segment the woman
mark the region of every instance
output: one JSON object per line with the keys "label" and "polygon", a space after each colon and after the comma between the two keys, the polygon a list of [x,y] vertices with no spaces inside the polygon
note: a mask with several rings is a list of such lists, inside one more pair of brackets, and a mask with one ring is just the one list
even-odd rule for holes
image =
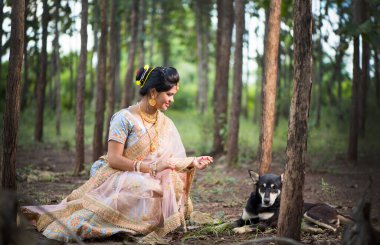
{"label": "woman", "polygon": [[[121,232],[132,234],[144,234],[143,242],[153,242],[181,225],[185,225],[185,218],[192,210],[192,206],[189,193],[195,169],[205,169],[213,160],[210,156],[193,157],[186,157],[186,153],[177,130],[172,121],[160,111],[166,111],[174,101],[174,97],[179,88],[179,75],[174,67],[150,67],[146,66],[137,70],[136,83],[140,87],[141,102],[115,113],[110,124],[107,155],[103,156],[92,167],[90,180],[74,191],[59,204],[43,206],[43,211],[38,207],[24,207],[23,212],[27,214],[29,218],[36,222],[37,229],[42,232],[46,237],[62,241],[72,241],[75,237],[73,233],[82,238],[106,237]],[[45,212],[51,212],[54,218]],[[66,229],[63,224],[72,231]]]}

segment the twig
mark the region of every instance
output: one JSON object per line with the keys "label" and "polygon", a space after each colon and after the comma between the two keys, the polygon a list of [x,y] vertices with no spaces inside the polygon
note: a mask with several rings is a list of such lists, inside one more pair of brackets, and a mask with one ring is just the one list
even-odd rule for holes
{"label": "twig", "polygon": [[292,245],[305,245],[302,243],[297,241],[290,238],[280,237],[264,237],[266,238],[261,238],[250,240],[245,241],[240,243],[236,243],[233,245],[245,245],[257,243],[266,242],[277,242],[286,243]]}

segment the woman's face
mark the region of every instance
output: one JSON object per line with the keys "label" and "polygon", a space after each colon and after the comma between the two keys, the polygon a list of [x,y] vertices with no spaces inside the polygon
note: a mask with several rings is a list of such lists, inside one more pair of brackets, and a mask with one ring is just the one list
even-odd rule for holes
{"label": "woman's face", "polygon": [[177,92],[178,90],[178,86],[173,86],[170,90],[163,92],[157,93],[157,95],[155,98],[156,102],[155,108],[160,109],[158,110],[166,111],[174,101],[174,96]]}

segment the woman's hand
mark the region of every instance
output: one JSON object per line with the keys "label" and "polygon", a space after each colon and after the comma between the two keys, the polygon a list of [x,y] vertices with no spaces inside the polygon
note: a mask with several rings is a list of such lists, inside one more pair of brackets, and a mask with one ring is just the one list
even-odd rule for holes
{"label": "woman's hand", "polygon": [[169,161],[164,161],[166,162],[162,162],[158,164],[157,165],[157,172],[159,172],[163,171],[167,169],[171,169],[174,170],[176,166],[176,164]]}
{"label": "woman's hand", "polygon": [[201,170],[206,168],[207,166],[213,162],[213,158],[210,156],[199,156],[201,157],[196,157],[194,160],[193,165],[197,168]]}

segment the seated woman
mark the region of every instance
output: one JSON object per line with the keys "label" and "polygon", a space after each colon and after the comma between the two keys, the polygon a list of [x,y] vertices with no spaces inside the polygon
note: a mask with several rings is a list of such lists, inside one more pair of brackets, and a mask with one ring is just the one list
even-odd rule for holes
{"label": "seated woman", "polygon": [[110,124],[107,155],[103,156],[92,166],[90,179],[68,196],[58,205],[28,206],[22,208],[23,213],[27,214],[28,218],[35,222],[37,229],[49,238],[67,242],[74,240],[75,234],[83,239],[109,236],[122,232],[134,235],[144,234],[143,240],[147,242],[161,238],[178,227],[185,224],[185,217],[193,211],[189,193],[195,170],[206,168],[213,160],[211,156],[191,157],[186,157],[185,150],[178,132],[172,121],[160,111],[166,111],[174,101],[174,97],[179,88],[179,75],[176,69],[171,67],[145,67],[139,69],[136,76],[142,98],[138,103],[114,114]]}

